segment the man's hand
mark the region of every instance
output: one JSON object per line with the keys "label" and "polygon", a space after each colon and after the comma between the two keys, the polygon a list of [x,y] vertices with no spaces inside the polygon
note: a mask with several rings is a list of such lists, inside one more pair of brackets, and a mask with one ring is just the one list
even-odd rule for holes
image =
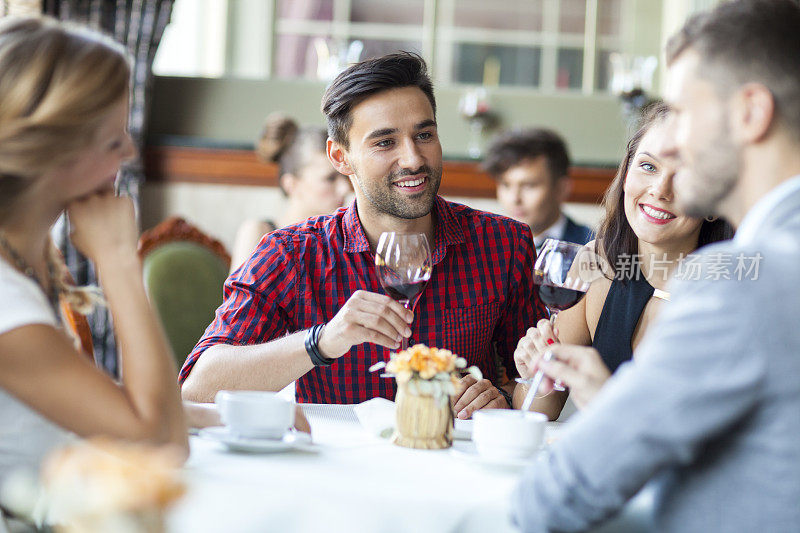
{"label": "man's hand", "polygon": [[490,380],[486,379],[477,380],[469,374],[460,379],[454,411],[459,419],[469,419],[475,411],[486,408],[501,409],[509,408],[508,403],[505,398],[491,382]]}
{"label": "man's hand", "polygon": [[349,351],[352,346],[368,342],[380,345],[392,349],[399,349],[402,338],[408,338],[411,334],[410,324],[413,320],[413,313],[391,298],[385,295],[359,290],[354,293],[334,317],[323,329],[319,343],[320,350],[323,356],[329,358],[339,358]]}
{"label": "man's hand", "polygon": [[550,361],[539,361],[538,366],[544,371],[545,375],[554,380],[560,380],[570,391],[570,395],[577,407],[582,409],[593,399],[611,375],[600,355],[594,348],[574,345],[555,345],[549,348],[553,353],[554,358]]}

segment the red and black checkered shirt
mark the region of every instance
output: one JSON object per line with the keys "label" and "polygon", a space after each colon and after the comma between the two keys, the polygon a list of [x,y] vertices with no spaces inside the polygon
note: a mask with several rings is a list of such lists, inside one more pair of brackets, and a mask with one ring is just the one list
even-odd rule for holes
{"label": "red and black checkered shirt", "polygon": [[[418,343],[449,349],[467,359],[468,364],[478,366],[487,378],[495,381],[498,373],[494,357],[495,349],[501,365],[514,375],[513,351],[526,329],[548,314],[533,288],[534,245],[529,227],[513,220],[446,201],[439,197],[434,205],[437,223],[432,275],[416,307],[409,346]],[[272,232],[263,238],[252,256],[224,283],[224,300],[215,317],[181,369],[180,380],[184,381],[205,349],[216,344],[245,345],[260,344],[332,319],[357,289],[384,294],[376,272],[375,259],[361,225],[354,201],[348,208]],[[370,343],[355,346],[329,367],[316,367],[297,380],[297,401],[316,403],[358,403],[378,396],[394,399],[395,381],[367,371],[372,364],[389,359],[390,349]]]}

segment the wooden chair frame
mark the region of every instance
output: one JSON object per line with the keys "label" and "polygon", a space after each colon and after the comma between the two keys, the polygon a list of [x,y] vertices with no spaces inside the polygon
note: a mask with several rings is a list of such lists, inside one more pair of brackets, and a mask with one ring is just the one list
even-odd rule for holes
{"label": "wooden chair frame", "polygon": [[221,242],[205,234],[181,217],[174,216],[166,219],[154,227],[142,233],[138,243],[138,256],[143,259],[155,249],[164,244],[172,242],[183,242],[187,241],[196,243],[208,249],[225,261],[226,267],[230,267],[231,257]]}

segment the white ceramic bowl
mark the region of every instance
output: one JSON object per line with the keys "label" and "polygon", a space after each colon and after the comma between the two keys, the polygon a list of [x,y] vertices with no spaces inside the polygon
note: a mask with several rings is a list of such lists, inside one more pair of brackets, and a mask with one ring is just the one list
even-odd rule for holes
{"label": "white ceramic bowl", "polygon": [[295,410],[294,403],[281,398],[276,392],[254,391],[219,391],[214,398],[222,421],[233,434],[247,438],[281,439],[287,430],[294,425],[295,417]]}
{"label": "white ceramic bowl", "polygon": [[473,414],[474,423],[472,438],[480,455],[492,460],[517,459],[526,458],[537,452],[542,444],[547,417],[541,413],[504,409],[487,409],[478,411]]}

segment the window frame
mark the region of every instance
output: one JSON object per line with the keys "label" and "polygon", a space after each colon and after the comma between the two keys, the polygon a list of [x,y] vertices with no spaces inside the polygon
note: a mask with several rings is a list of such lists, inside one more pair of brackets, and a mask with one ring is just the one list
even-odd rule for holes
{"label": "window frame", "polygon": [[[454,23],[458,0],[423,0],[423,19],[421,25],[350,21],[352,0],[333,0],[332,20],[281,19],[278,15],[278,0],[264,0],[264,30],[268,33],[263,41],[266,48],[260,59],[264,64],[255,66],[252,70],[266,73],[261,79],[278,79],[275,71],[279,36],[294,35],[340,39],[347,41],[354,39],[368,39],[392,41],[419,41],[422,55],[428,63],[432,77],[437,85],[459,88],[473,87],[479,84],[454,81],[455,47],[460,44],[493,45],[540,49],[539,86],[499,84],[490,88],[494,91],[529,91],[534,93],[600,95],[608,94],[608,89],[596,87],[599,68],[597,61],[600,51],[623,51],[631,40],[631,11],[636,0],[619,0],[619,34],[615,36],[600,35],[598,31],[599,3],[604,0],[586,0],[586,14],[583,34],[561,32],[559,28],[561,5],[559,0],[543,0],[543,22],[541,31],[456,27]],[[579,50],[583,52],[580,89],[557,88],[558,54],[561,49]],[[254,77],[237,75],[234,71],[239,68],[235,55],[234,11],[239,0],[222,0],[227,2],[227,19],[225,37],[225,61],[223,77],[243,78]]]}

